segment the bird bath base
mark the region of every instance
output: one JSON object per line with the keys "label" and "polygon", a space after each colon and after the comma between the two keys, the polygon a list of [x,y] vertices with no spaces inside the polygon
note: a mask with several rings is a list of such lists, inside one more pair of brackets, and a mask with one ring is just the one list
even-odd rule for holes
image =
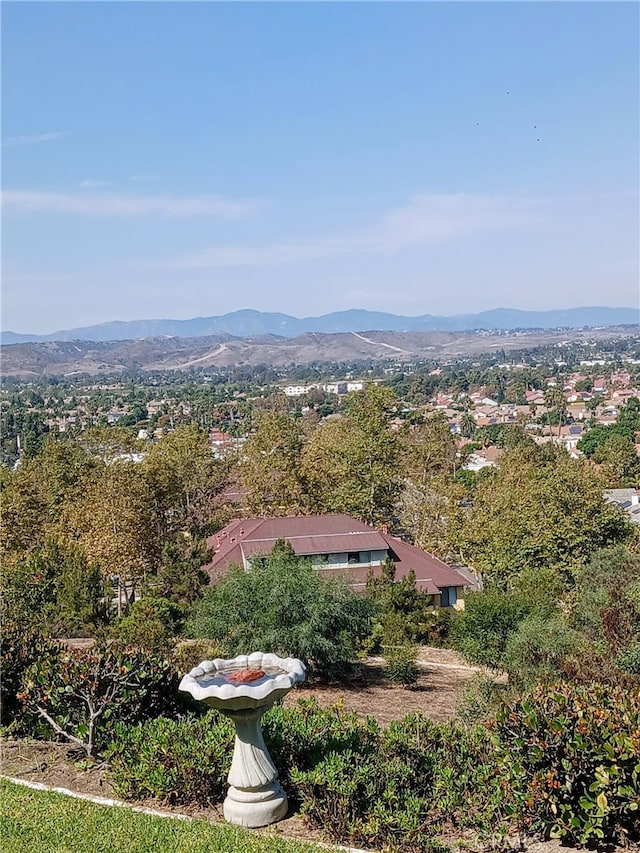
{"label": "bird bath base", "polygon": [[220,711],[234,722],[236,733],[233,757],[228,777],[229,787],[223,808],[224,817],[228,822],[247,827],[261,827],[278,821],[286,815],[288,808],[287,798],[278,781],[278,774],[265,744],[261,727],[261,716],[297,683],[305,679],[305,668],[303,662],[292,657],[283,659],[273,654],[255,652],[248,656],[240,655],[235,658],[204,661],[183,677],[179,689],[189,693],[195,698]]}
{"label": "bird bath base", "polygon": [[231,767],[228,776],[229,787],[223,807],[224,817],[228,822],[246,827],[256,828],[268,825],[282,819],[286,815],[288,808],[287,797],[278,780],[278,774],[264,742],[261,726],[261,719],[266,707],[252,709],[222,712],[233,720],[236,730],[234,750]]}

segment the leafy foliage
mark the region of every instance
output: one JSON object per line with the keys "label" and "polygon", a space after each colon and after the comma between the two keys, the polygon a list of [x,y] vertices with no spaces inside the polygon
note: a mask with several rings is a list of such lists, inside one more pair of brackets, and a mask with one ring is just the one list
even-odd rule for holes
{"label": "leafy foliage", "polygon": [[640,646],[640,557],[621,546],[598,551],[579,575],[570,623],[584,638],[585,649],[580,661],[580,667],[576,675],[597,680],[609,680],[616,684],[623,675],[640,675],[640,670],[635,663],[637,655],[636,649]]}
{"label": "leafy foliage", "polygon": [[54,541],[50,541],[43,547],[21,558],[7,559],[4,564],[0,592],[0,600],[3,619],[18,622],[24,626],[31,626],[59,637],[91,635],[104,621],[105,615],[103,579],[97,567],[89,563],[81,551],[76,548],[65,550]]}
{"label": "leafy foliage", "polygon": [[505,666],[505,658],[508,641],[517,630],[525,618],[532,612],[534,605],[530,599],[515,593],[505,593],[496,589],[490,589],[469,594],[465,600],[465,609],[453,618],[450,635],[453,645],[469,662],[485,666],[495,670],[503,670]]}
{"label": "leafy foliage", "polygon": [[3,620],[0,630],[0,721],[4,726],[19,714],[20,702],[17,697],[24,675],[31,665],[43,658],[57,655],[59,646],[38,632],[19,623]]}
{"label": "leafy foliage", "polygon": [[194,607],[187,631],[192,637],[213,639],[230,656],[257,649],[300,658],[308,665],[312,673],[322,676],[339,676],[356,654],[356,643],[368,632],[371,607],[367,600],[356,596],[343,578],[324,579],[313,569],[308,561],[297,558],[289,545],[281,541],[276,544],[271,555],[261,560],[253,560],[248,571],[233,566]]}
{"label": "leafy foliage", "polygon": [[271,515],[276,516],[300,513],[303,509],[306,501],[306,491],[301,461],[304,436],[301,422],[284,413],[268,410],[259,417],[256,429],[247,442],[243,450],[242,481],[248,492],[248,505],[251,512],[261,515]]}
{"label": "leafy foliage", "polygon": [[419,671],[416,661],[416,655],[417,651],[416,647],[409,644],[393,647],[384,648],[386,660],[383,672],[393,683],[406,688],[412,687],[417,683],[419,675]]}
{"label": "leafy foliage", "polygon": [[513,813],[524,830],[581,844],[602,841],[622,842],[630,838],[639,838],[640,828],[640,694],[603,686],[574,687],[560,684],[556,689],[539,688],[531,695],[504,708],[498,713],[496,729],[500,742],[502,768],[512,787]]}
{"label": "leafy foliage", "polygon": [[45,723],[51,733],[79,746],[89,755],[95,755],[107,742],[107,734],[116,722],[134,722],[174,711],[177,706],[177,673],[167,661],[140,651],[125,650],[113,644],[97,646],[87,651],[60,649],[55,653],[39,655],[24,675],[18,697],[27,711]]}
{"label": "leafy foliage", "polygon": [[471,513],[458,532],[462,551],[476,570],[482,573],[486,583],[511,588],[524,570],[553,569],[568,587],[572,585],[576,574],[589,560],[594,551],[626,540],[633,534],[631,526],[617,507],[606,504],[602,496],[603,484],[587,463],[571,459],[565,451],[548,445],[539,448],[526,444],[506,452],[495,474],[479,483]]}
{"label": "leafy foliage", "polygon": [[230,767],[234,736],[234,726],[229,720],[214,710],[198,718],[190,717],[183,721],[160,718],[135,726],[118,724],[114,729],[112,743],[106,753],[114,789],[123,798],[141,800],[152,797],[170,805],[193,804],[207,806],[221,802],[225,797],[227,785],[226,778]]}
{"label": "leafy foliage", "polygon": [[127,615],[119,619],[111,626],[110,635],[126,644],[152,653],[166,656],[171,652],[174,638],[179,631],[184,614],[180,606],[164,598],[145,597],[131,605]]}
{"label": "leafy foliage", "polygon": [[309,438],[302,456],[302,464],[307,486],[307,499],[310,510],[315,513],[332,512],[347,513],[373,525],[386,521],[391,517],[401,486],[398,467],[399,451],[399,439],[389,426],[388,418],[395,401],[391,390],[371,385],[366,390],[347,395],[341,417],[319,425]]}
{"label": "leafy foliage", "polygon": [[392,560],[388,559],[382,563],[380,574],[376,577],[371,570],[367,579],[366,595],[373,603],[375,612],[371,635],[368,646],[371,653],[378,653],[383,645],[395,645],[407,643],[425,642],[434,638],[436,634],[446,633],[447,617],[434,613],[433,600],[431,595],[419,591],[416,586],[415,575],[412,570],[403,578],[395,580],[395,565]]}

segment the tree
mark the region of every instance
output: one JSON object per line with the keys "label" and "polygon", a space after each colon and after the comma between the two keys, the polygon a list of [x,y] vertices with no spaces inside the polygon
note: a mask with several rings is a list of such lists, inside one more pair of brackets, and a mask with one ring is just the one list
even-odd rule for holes
{"label": "tree", "polygon": [[446,418],[443,414],[438,413],[404,435],[402,445],[401,469],[405,476],[403,488],[396,505],[397,516],[403,530],[407,532],[416,546],[445,557],[448,550],[448,531],[451,514],[455,511],[460,490],[452,483],[456,460],[456,442]]}
{"label": "tree", "polygon": [[538,571],[543,568],[552,568],[570,587],[577,572],[599,548],[627,540],[633,535],[632,527],[618,508],[606,503],[602,497],[603,484],[599,476],[586,461],[571,459],[567,452],[552,445],[537,446],[532,443],[508,450],[501,458],[499,468],[489,477],[479,483],[471,513],[460,517],[461,527],[456,533],[462,558],[482,574],[487,584],[495,584],[503,588],[510,587],[525,570]]}
{"label": "tree", "polygon": [[403,438],[402,447],[402,468],[408,479],[418,487],[424,487],[436,476],[451,476],[455,467],[456,453],[456,442],[445,415],[441,413],[437,413],[415,428],[407,432]]}
{"label": "tree", "polygon": [[581,663],[587,677],[616,682],[622,673],[631,673],[640,677],[640,579],[640,557],[619,545],[595,553],[579,575],[574,604],[571,615],[571,623],[584,637],[588,645]]}
{"label": "tree", "polygon": [[44,547],[17,559],[7,560],[3,566],[1,593],[1,612],[3,620],[44,631],[54,636],[79,636],[93,633],[105,617],[103,580],[96,566],[90,564],[83,553],[77,550],[64,551],[56,541],[48,541]]}
{"label": "tree", "polygon": [[302,659],[314,673],[325,677],[339,676],[355,656],[358,641],[368,633],[371,608],[368,600],[355,595],[342,577],[327,580],[314,570],[309,561],[296,557],[290,545],[279,540],[269,556],[259,561],[253,561],[247,572],[241,567],[232,567],[195,605],[186,631],[193,637],[216,640],[229,656],[259,650]]}
{"label": "tree", "polygon": [[107,463],[128,455],[139,449],[139,443],[134,432],[123,426],[92,426],[84,431],[79,439],[80,444],[90,456]]}
{"label": "tree", "polygon": [[460,431],[462,436],[471,439],[476,431],[476,422],[471,412],[465,411],[462,415],[460,421]]}
{"label": "tree", "polygon": [[365,391],[347,395],[342,417],[321,424],[311,435],[304,449],[302,460],[309,507],[314,512],[340,512],[349,514],[374,525],[388,521],[393,514],[395,503],[401,488],[401,479],[398,465],[400,448],[397,435],[389,428],[388,417],[395,400],[391,390],[370,385]]}
{"label": "tree", "polygon": [[405,577],[396,580],[395,575],[396,569],[392,560],[388,559],[382,564],[380,575],[375,577],[371,571],[367,580],[366,595],[374,605],[374,619],[370,643],[370,651],[384,651],[386,647],[400,648],[413,643],[424,643],[432,639],[432,633],[438,621],[434,616],[433,596],[417,590],[414,571],[410,571]]}
{"label": "tree", "polygon": [[60,537],[68,546],[77,545],[92,563],[96,564],[106,578],[117,576],[118,590],[118,607],[120,611],[122,585],[127,582],[135,586],[158,562],[161,543],[159,524],[150,489],[142,471],[134,462],[116,462],[105,466],[95,475],[85,478],[74,499],[65,506],[60,525]]}
{"label": "tree", "polygon": [[168,536],[184,529],[199,534],[206,526],[211,515],[214,499],[224,487],[228,473],[228,464],[213,457],[206,432],[193,423],[179,426],[152,445],[140,464],[140,468],[148,483],[164,536]]}
{"label": "tree", "polygon": [[484,666],[499,671],[504,669],[507,643],[527,616],[535,609],[535,601],[520,594],[493,589],[488,589],[470,594],[465,598],[465,610],[456,615],[452,622],[450,637],[455,648],[471,663]]}
{"label": "tree", "polygon": [[287,414],[274,411],[265,411],[259,417],[256,429],[244,446],[241,470],[242,482],[248,493],[247,501],[251,511],[258,515],[287,515],[301,513],[305,505],[305,485],[301,462],[303,443],[303,431],[301,423]]}
{"label": "tree", "polygon": [[616,487],[635,486],[640,480],[640,458],[631,439],[622,434],[612,433],[607,438],[604,443],[599,446],[593,456],[594,460],[603,465],[603,472],[609,486]]}
{"label": "tree", "polygon": [[545,392],[544,399],[548,412],[548,416],[555,415],[554,420],[557,420],[558,426],[558,437],[560,434],[562,426],[566,422],[567,414],[567,400],[561,388],[557,386],[549,386]]}

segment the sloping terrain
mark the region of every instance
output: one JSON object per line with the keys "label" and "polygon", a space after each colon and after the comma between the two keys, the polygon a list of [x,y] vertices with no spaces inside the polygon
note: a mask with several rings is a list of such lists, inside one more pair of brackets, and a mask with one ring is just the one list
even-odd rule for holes
{"label": "sloping terrain", "polygon": [[126,371],[185,370],[243,365],[281,367],[297,364],[361,361],[366,360],[408,362],[424,359],[442,359],[504,350],[527,349],[540,345],[573,341],[594,341],[620,336],[637,336],[639,327],[624,327],[571,331],[564,330],[546,331],[537,330],[506,332],[415,332],[371,331],[328,334],[306,333],[295,338],[286,338],[273,335],[239,338],[224,334],[196,338],[158,337],[127,341],[95,342],[41,342],[4,345],[0,347],[2,374],[28,379],[49,375],[67,376],[80,374],[95,375],[117,373]]}

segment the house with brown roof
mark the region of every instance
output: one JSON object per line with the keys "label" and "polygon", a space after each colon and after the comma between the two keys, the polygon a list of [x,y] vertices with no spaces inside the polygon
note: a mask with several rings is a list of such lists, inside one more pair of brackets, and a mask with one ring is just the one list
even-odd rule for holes
{"label": "house with brown roof", "polygon": [[369,571],[379,577],[385,559],[392,559],[396,568],[395,579],[402,579],[413,569],[419,590],[432,596],[434,607],[464,608],[464,588],[470,583],[464,576],[437,558],[395,537],[344,514],[313,516],[293,516],[274,518],[242,518],[231,521],[226,527],[206,540],[213,559],[202,568],[209,574],[211,584],[232,565],[238,565],[248,569],[252,560],[269,555],[278,540],[285,540],[291,545],[296,555],[310,559],[314,567],[326,576],[336,573],[344,574],[354,591],[364,591]]}

